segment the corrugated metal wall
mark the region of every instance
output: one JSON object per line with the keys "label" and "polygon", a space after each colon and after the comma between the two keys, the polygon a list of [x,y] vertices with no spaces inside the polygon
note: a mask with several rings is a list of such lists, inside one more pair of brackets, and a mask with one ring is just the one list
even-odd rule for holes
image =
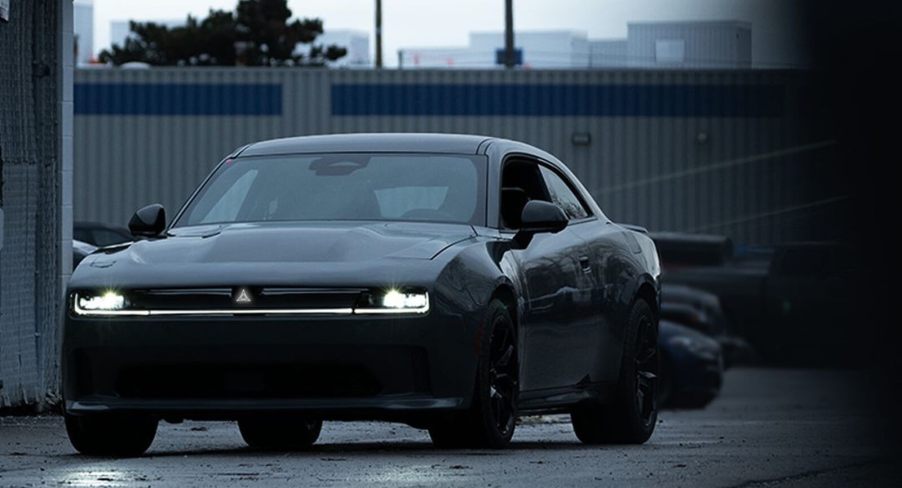
{"label": "corrugated metal wall", "polygon": [[660,66],[666,68],[667,64],[657,59],[656,45],[658,41],[682,41],[685,50],[683,61],[669,67],[706,69],[727,68],[750,68],[752,63],[751,54],[751,25],[745,22],[733,21],[699,21],[697,22],[638,22],[628,24],[628,54],[630,66],[639,67],[651,67]]}
{"label": "corrugated metal wall", "polygon": [[[154,69],[150,70],[81,70],[76,73],[75,216],[81,220],[95,220],[124,225],[136,207],[160,201],[173,213],[218,160],[237,146],[262,139],[296,135],[351,132],[444,132],[477,133],[523,140],[556,154],[571,167],[613,220],[644,225],[655,230],[678,230],[730,234],[737,242],[760,243],[827,237],[822,223],[845,197],[809,180],[837,152],[828,133],[816,130],[805,113],[810,111],[805,74],[791,71],[648,71],[644,70],[544,71],[345,71],[272,69]],[[573,138],[587,135],[590,144],[576,144]]]}
{"label": "corrugated metal wall", "polygon": [[62,289],[71,268],[71,205],[72,91],[72,0],[37,0],[30,2],[12,2],[9,22],[0,22],[0,203],[4,230],[0,247],[0,401],[0,407],[52,403],[56,397],[58,377],[57,339],[61,315]]}

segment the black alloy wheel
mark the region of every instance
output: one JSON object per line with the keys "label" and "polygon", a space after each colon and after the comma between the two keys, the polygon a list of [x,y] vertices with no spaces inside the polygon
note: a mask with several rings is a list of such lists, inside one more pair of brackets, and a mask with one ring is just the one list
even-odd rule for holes
{"label": "black alloy wheel", "polygon": [[657,343],[658,331],[658,320],[650,305],[642,299],[637,299],[630,312],[625,329],[625,339],[619,381],[611,402],[604,404],[593,402],[578,406],[570,413],[574,432],[581,441],[588,444],[616,443],[629,444],[641,444],[648,440],[654,430],[658,412],[657,397],[659,358]]}
{"label": "black alloy wheel", "polygon": [[653,316],[645,315],[640,318],[637,342],[637,351],[635,356],[636,386],[636,407],[644,424],[647,423],[657,412],[657,395],[659,363],[657,340],[657,325],[653,320]]}
{"label": "black alloy wheel", "polygon": [[502,448],[508,445],[515,430],[517,414],[516,408],[519,391],[519,371],[516,341],[516,330],[505,303],[493,299],[488,308],[487,319],[479,337],[479,350],[476,380],[472,405],[468,410],[436,419],[429,428],[430,437],[437,447],[446,448],[479,447]]}
{"label": "black alloy wheel", "polygon": [[508,437],[513,430],[515,421],[517,386],[515,366],[515,348],[513,332],[508,324],[504,323],[504,317],[498,315],[492,328],[492,337],[490,343],[489,370],[489,379],[488,383],[490,408],[499,434],[503,437]]}

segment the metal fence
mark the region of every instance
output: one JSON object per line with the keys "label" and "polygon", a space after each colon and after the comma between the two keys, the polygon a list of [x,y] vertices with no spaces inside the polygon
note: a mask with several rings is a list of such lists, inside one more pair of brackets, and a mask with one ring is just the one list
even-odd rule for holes
{"label": "metal fence", "polygon": [[735,70],[716,71],[630,70],[503,71],[499,70],[371,71],[283,69],[80,70],[76,74],[75,216],[79,219],[124,224],[136,207],[158,201],[173,211],[219,159],[237,146],[262,139],[297,135],[352,132],[444,132],[477,133],[523,140],[556,154],[574,170],[611,218],[656,229],[728,234],[738,242],[761,243],[825,237],[822,221],[846,202],[843,194],[805,179],[837,154],[831,136],[814,122],[817,108],[808,95],[808,75],[795,71]]}
{"label": "metal fence", "polygon": [[71,0],[36,0],[29,2],[12,2],[8,22],[0,22],[0,215],[3,231],[0,237],[0,408],[28,404],[42,404],[54,401],[58,378],[57,339],[61,313],[62,289],[71,267],[72,47]]}

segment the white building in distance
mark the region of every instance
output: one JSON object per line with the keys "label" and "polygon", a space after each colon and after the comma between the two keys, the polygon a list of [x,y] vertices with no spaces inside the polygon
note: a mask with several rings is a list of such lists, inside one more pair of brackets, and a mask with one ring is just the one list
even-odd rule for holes
{"label": "white building in distance", "polygon": [[[580,31],[561,30],[559,31],[516,31],[515,36],[518,64],[531,68],[585,68],[589,61],[589,46],[586,32]],[[464,47],[432,48],[406,48],[399,50],[399,66],[405,68],[483,68],[503,65],[504,34],[500,32],[472,32],[469,36],[469,45]]]}
{"label": "white building in distance", "polygon": [[74,36],[75,62],[79,65],[89,64],[95,56],[94,47],[94,22],[93,17],[94,11],[93,0],[76,0],[73,2],[74,16],[74,24],[73,22]]}
{"label": "white building in distance", "polygon": [[[578,68],[655,68],[692,69],[703,68],[722,69],[751,67],[751,23],[725,19],[724,21],[659,22],[632,22],[628,24],[628,34],[626,39],[589,39],[584,31],[515,31],[515,45],[518,64],[525,68],[553,69]],[[470,34],[468,45],[463,47],[425,48],[406,48],[399,50],[399,65],[403,68],[484,68],[498,67],[502,65],[504,41],[502,32],[475,32]]]}
{"label": "white building in distance", "polygon": [[750,68],[752,64],[752,28],[749,22],[729,21],[653,22],[637,22],[628,24],[627,49],[627,58],[628,66],[635,67],[675,68],[713,68],[717,69],[732,68]]}

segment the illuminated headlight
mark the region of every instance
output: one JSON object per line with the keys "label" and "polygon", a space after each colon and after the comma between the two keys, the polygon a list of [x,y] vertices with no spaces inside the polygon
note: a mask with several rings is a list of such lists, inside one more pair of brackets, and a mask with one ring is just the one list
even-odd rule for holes
{"label": "illuminated headlight", "polygon": [[81,309],[90,311],[105,310],[120,310],[124,307],[125,299],[122,295],[112,292],[107,292],[102,295],[88,296],[77,296],[78,307]]}
{"label": "illuminated headlight", "polygon": [[422,308],[426,306],[428,302],[427,297],[425,293],[402,293],[396,290],[390,290],[383,296],[382,303],[383,307],[397,309],[411,309]]}
{"label": "illuminated headlight", "polygon": [[75,294],[73,297],[73,307],[75,314],[80,315],[146,315],[147,311],[130,311],[126,310],[127,301],[123,295],[112,291],[108,291],[97,294]]}
{"label": "illuminated headlight", "polygon": [[420,314],[428,312],[429,308],[429,300],[427,292],[416,292],[402,291],[395,289],[390,289],[380,296],[376,295],[373,306],[355,308],[355,313],[369,314],[370,313],[416,313]]}

